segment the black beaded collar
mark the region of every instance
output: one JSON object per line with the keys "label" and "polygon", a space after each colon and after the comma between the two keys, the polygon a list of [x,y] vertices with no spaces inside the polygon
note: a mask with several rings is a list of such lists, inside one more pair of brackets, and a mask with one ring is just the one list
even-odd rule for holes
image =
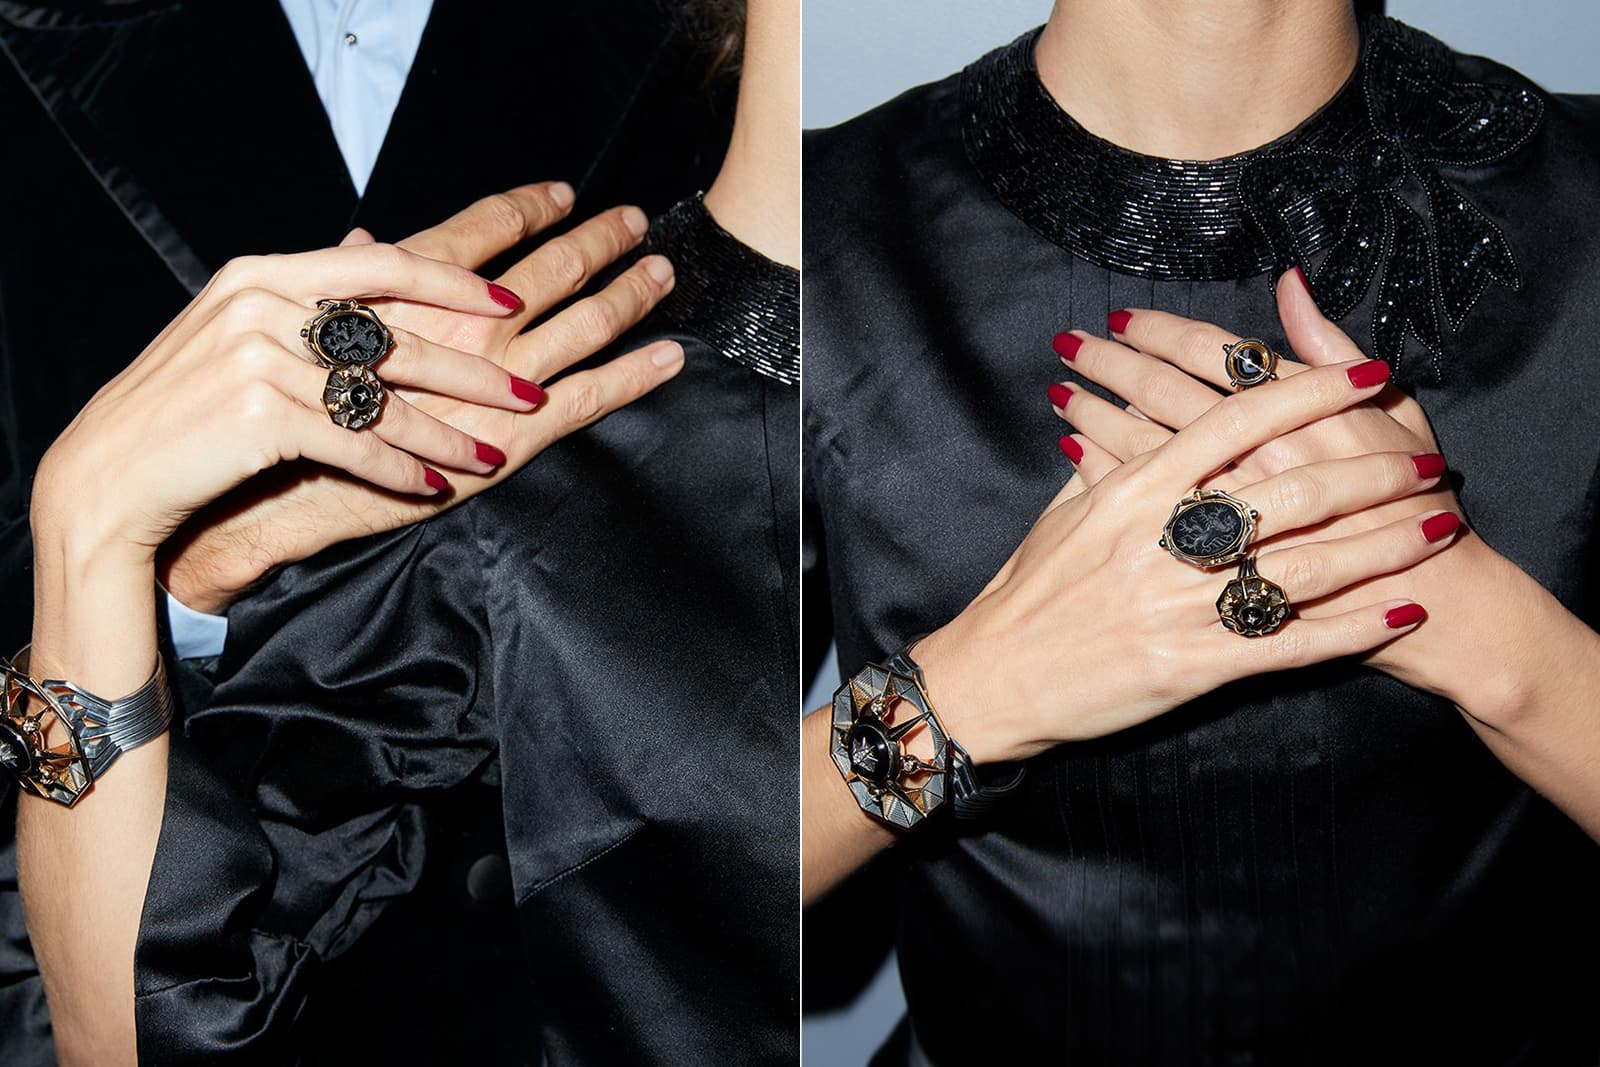
{"label": "black beaded collar", "polygon": [[1088,132],[1059,107],[1040,81],[1034,59],[1037,30],[979,60],[963,73],[964,141],[969,158],[1003,204],[1043,236],[1087,261],[1113,271],[1153,279],[1224,280],[1267,274],[1270,282],[1294,264],[1302,267],[1324,312],[1337,319],[1352,311],[1380,278],[1372,329],[1373,353],[1397,365],[1409,333],[1439,362],[1446,326],[1454,331],[1491,281],[1517,289],[1520,272],[1500,228],[1452,187],[1438,170],[1483,167],[1513,154],[1531,138],[1543,114],[1543,99],[1526,84],[1484,84],[1458,80],[1454,55],[1441,41],[1381,16],[1363,21],[1361,57],[1353,74],[1334,99],[1286,136],[1253,151],[1212,161],[1168,160],[1127,151]]}
{"label": "black beaded collar", "polygon": [[799,271],[768,259],[741,243],[714,221],[698,196],[679,203],[653,221],[641,253],[661,252],[674,261],[676,286],[655,312],[667,321],[700,338],[734,362],[790,386],[800,382]]}

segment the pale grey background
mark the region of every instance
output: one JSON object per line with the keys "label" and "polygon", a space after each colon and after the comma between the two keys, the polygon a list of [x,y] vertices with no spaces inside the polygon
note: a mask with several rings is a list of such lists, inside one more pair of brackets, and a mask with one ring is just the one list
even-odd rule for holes
{"label": "pale grey background", "polygon": [[[808,127],[832,126],[917,85],[941,78],[1046,19],[1053,4],[1045,0],[804,0],[804,61],[803,122]],[[1441,38],[1459,51],[1492,56],[1557,92],[1600,93],[1600,3],[1584,0],[1388,0],[1387,13]],[[805,1062],[828,1067],[861,1067],[904,1011],[897,976],[891,963],[850,1011],[807,1017],[801,1031]],[[830,662],[820,675],[806,706],[814,709],[827,701],[837,681],[837,668]]]}

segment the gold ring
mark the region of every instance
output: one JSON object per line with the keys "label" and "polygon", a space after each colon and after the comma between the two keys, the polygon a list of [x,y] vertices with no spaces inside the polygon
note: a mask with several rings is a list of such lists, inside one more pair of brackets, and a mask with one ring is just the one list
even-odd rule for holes
{"label": "gold ring", "polygon": [[1248,639],[1276,633],[1289,617],[1292,608],[1284,591],[1279,585],[1257,575],[1255,556],[1246,556],[1240,563],[1238,575],[1227,583],[1216,603],[1219,618],[1225,628]]}

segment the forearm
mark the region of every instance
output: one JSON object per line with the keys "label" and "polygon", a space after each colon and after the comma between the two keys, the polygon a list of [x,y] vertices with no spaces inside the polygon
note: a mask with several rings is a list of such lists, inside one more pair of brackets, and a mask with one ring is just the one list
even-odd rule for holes
{"label": "forearm", "polygon": [[[50,1005],[58,1055],[65,1064],[120,1064],[136,1062],[134,1018],[134,948],[162,815],[166,787],[167,741],[165,735],[122,756],[104,780],[97,782],[72,810],[26,794],[18,807],[19,876],[31,934]],[[65,678],[96,694],[115,698],[137,690],[150,677],[157,655],[154,572],[148,561],[99,544],[93,546],[35,523],[35,619],[29,672],[36,678]]]}
{"label": "forearm", "polygon": [[802,903],[810,905],[895,841],[893,832],[861,810],[830,759],[830,717],[825,710],[807,716],[802,723]]}

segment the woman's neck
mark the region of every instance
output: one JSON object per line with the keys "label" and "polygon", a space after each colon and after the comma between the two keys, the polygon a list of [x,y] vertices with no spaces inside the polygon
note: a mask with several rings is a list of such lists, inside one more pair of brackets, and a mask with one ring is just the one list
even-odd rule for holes
{"label": "woman's neck", "polygon": [[770,259],[791,266],[799,266],[800,212],[799,66],[800,30],[799,0],[750,0],[747,10],[745,44],[734,126],[727,155],[705,198],[705,206],[716,222],[740,241]]}
{"label": "woman's neck", "polygon": [[1292,130],[1336,94],[1353,70],[1359,53],[1359,32],[1350,0],[1118,0],[1058,0],[1036,48],[1036,61],[1044,87],[1066,112],[1091,133],[1132,151],[1165,158],[1196,160],[1216,159],[1257,148]]}

